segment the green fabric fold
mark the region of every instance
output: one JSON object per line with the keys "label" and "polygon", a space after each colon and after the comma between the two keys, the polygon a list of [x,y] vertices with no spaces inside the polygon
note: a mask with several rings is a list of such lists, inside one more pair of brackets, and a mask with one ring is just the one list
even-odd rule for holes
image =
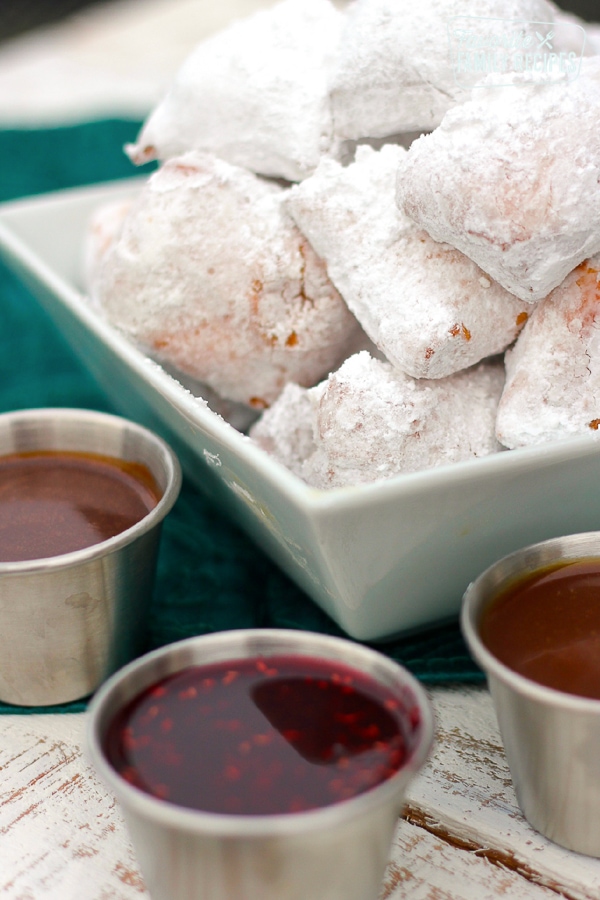
{"label": "green fabric fold", "polygon": [[[182,494],[164,524],[154,597],[149,616],[148,650],[193,635],[234,628],[255,627],[280,627],[343,635],[341,629],[264,555],[253,542],[214,507],[191,483],[184,479]],[[115,412],[110,400],[83,367],[38,303],[8,269],[0,264],[0,412],[42,406],[82,407]],[[104,120],[48,129],[0,130],[0,202],[28,195],[130,176],[140,172],[131,165],[122,151],[123,144],[134,139],[141,123],[121,120]],[[482,682],[484,676],[468,654],[456,621],[388,642],[370,644],[409,668],[417,678],[429,684]],[[86,707],[85,701],[39,710],[0,704],[0,712],[78,712]]]}

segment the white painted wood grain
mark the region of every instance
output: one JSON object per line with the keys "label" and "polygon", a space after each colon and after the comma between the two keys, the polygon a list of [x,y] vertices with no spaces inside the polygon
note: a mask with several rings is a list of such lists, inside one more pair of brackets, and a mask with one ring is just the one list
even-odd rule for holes
{"label": "white painted wood grain", "polygon": [[32,716],[0,716],[0,897],[15,900],[40,900],[47,897],[63,900],[137,900],[146,895],[122,819],[113,799],[99,783],[82,756],[85,715],[38,715]]}
{"label": "white painted wood grain", "polygon": [[537,885],[513,870],[503,868],[491,862],[475,850],[461,849],[403,820],[397,830],[388,867],[379,900],[499,900],[558,900],[556,893],[551,889]]}
{"label": "white painted wood grain", "polygon": [[555,891],[579,900],[597,900],[600,896],[600,861],[565,850],[550,842],[531,828],[520,813],[514,792],[489,692],[483,688],[465,690],[437,689],[431,693],[437,717],[437,739],[435,749],[426,767],[409,788],[408,802],[435,828],[471,845],[482,854],[490,850],[505,858],[509,864],[532,870],[532,876]]}
{"label": "white painted wood grain", "polygon": [[[380,900],[556,900],[558,893],[579,900],[596,900],[600,895],[600,862],[562,850],[535,833],[519,814],[503,752],[490,698],[485,689],[454,690],[438,689],[431,692],[436,712],[438,736],[432,757],[408,793],[408,819],[399,823]],[[82,752],[86,715],[39,715],[31,716],[0,716],[0,900],[142,900],[147,896],[118,806],[93,773]]]}

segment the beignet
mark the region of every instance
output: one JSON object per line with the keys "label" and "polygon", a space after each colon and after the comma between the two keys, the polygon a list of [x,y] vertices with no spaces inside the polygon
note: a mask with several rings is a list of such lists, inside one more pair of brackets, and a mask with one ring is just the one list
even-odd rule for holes
{"label": "beignet", "polygon": [[201,43],[182,65],[170,90],[145,123],[135,145],[128,147],[130,158],[138,164],[156,158],[163,160],[196,149],[211,152],[232,163],[248,168],[257,173],[293,180],[301,179],[315,168],[321,155],[332,148],[333,137],[328,91],[328,68],[336,52],[343,15],[327,0],[283,0],[274,6],[238,21]]}
{"label": "beignet", "polygon": [[210,155],[191,153],[169,161],[150,177],[124,223],[119,237],[105,254],[90,290],[110,321],[156,359],[166,361],[193,378],[207,384],[221,396],[260,409],[270,405],[289,380],[306,386],[316,383],[353,351],[363,332],[327,276],[325,267],[281,206],[287,190]]}
{"label": "beignet", "polygon": [[471,258],[493,279],[522,300],[534,303],[558,286],[574,267],[600,250],[600,57],[583,58],[580,76],[571,82],[565,79],[551,83],[524,84],[521,76],[512,76],[504,86],[473,89],[473,99],[447,113],[438,129],[414,142],[399,166],[397,197],[400,209],[428,232],[435,240],[449,243]]}
{"label": "beignet", "polygon": [[[504,381],[504,370],[501,362],[488,362],[440,380],[414,379],[364,351],[350,357],[322,383],[306,391],[288,388],[250,431],[250,436],[281,462],[315,488],[329,488],[374,482],[397,474],[416,471],[494,453],[501,449],[495,435],[496,410]],[[290,422],[296,423],[290,432]]]}
{"label": "beignet", "polygon": [[600,255],[578,266],[549,297],[537,305],[513,348],[505,356],[507,377],[506,384],[498,409],[497,434],[500,441],[509,448],[533,445],[575,434],[597,433],[600,425]]}
{"label": "beignet", "polygon": [[382,137],[402,132],[425,131],[437,127],[447,110],[468,97],[467,91],[458,84],[453,68],[449,42],[449,28],[454,16],[474,17],[469,27],[474,31],[478,25],[487,30],[486,18],[512,19],[534,22],[553,22],[553,11],[547,0],[419,0],[357,0],[349,6],[336,64],[332,70],[330,85],[335,134],[341,138]]}
{"label": "beignet", "polygon": [[355,162],[345,168],[331,159],[323,159],[314,175],[292,188],[285,203],[295,221],[327,266],[328,274],[367,333],[389,361],[413,377],[437,378],[446,376],[504,350],[513,341],[526,319],[528,306],[492,281],[469,259],[448,244],[439,244],[398,210],[395,201],[396,172],[407,151],[390,144],[377,151],[367,146],[358,147]]}

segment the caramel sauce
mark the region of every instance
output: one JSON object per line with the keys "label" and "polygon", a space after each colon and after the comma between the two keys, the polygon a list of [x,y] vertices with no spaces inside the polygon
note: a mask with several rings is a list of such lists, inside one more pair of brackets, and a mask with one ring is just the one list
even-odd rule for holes
{"label": "caramel sauce", "polygon": [[146,516],[157,504],[161,495],[153,476],[144,465],[94,453],[58,451],[37,451],[0,456],[0,562],[38,559],[56,556],[97,544],[126,530]]}
{"label": "caramel sauce", "polygon": [[479,634],[484,644],[494,656],[514,671],[543,685],[579,696],[600,699],[600,559],[588,558],[580,560],[563,562],[540,569],[513,585],[493,599],[483,614]]}

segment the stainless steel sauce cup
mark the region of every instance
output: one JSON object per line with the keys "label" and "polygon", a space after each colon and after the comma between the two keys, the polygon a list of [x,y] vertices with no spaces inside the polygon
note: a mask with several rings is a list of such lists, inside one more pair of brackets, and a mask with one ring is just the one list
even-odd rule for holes
{"label": "stainless steel sauce cup", "polygon": [[166,443],[150,431],[122,418],[87,410],[65,409],[39,409],[0,414],[0,455],[39,450],[56,450],[92,452],[146,464],[163,495],[156,507],[134,526],[108,540],[80,550],[48,558],[15,562],[0,562],[0,699],[8,703],[31,706],[59,704],[91,694],[105,678],[143,650],[148,605],[152,594],[161,523],[178,496],[181,482],[180,464]]}
{"label": "stainless steel sauce cup", "polygon": [[463,598],[461,624],[464,636],[475,659],[486,673],[519,806],[531,825],[548,838],[566,848],[596,857],[600,856],[600,700],[588,699],[546,687],[516,673],[493,656],[481,641],[479,627],[485,609],[496,596],[517,579],[555,562],[594,557],[600,559],[600,531],[557,538],[526,547],[501,559],[486,570],[468,588]]}
{"label": "stainless steel sauce cup", "polygon": [[[219,633],[185,640],[146,655],[117,673],[102,687],[90,705],[87,743],[88,753],[100,776],[117,797],[128,825],[141,870],[153,900],[365,900],[377,899],[407,784],[424,762],[433,737],[433,718],[426,692],[405,669],[376,652],[347,640],[298,631],[250,629]],[[197,811],[156,799],[126,782],[109,763],[103,749],[107,729],[116,712],[138,693],[168,675],[192,665],[271,654],[290,654],[338,660],[371,676],[394,691],[407,713],[407,759],[404,766],[389,779],[359,796],[317,810],[281,815],[227,815]],[[204,777],[200,761],[196,777]]]}

